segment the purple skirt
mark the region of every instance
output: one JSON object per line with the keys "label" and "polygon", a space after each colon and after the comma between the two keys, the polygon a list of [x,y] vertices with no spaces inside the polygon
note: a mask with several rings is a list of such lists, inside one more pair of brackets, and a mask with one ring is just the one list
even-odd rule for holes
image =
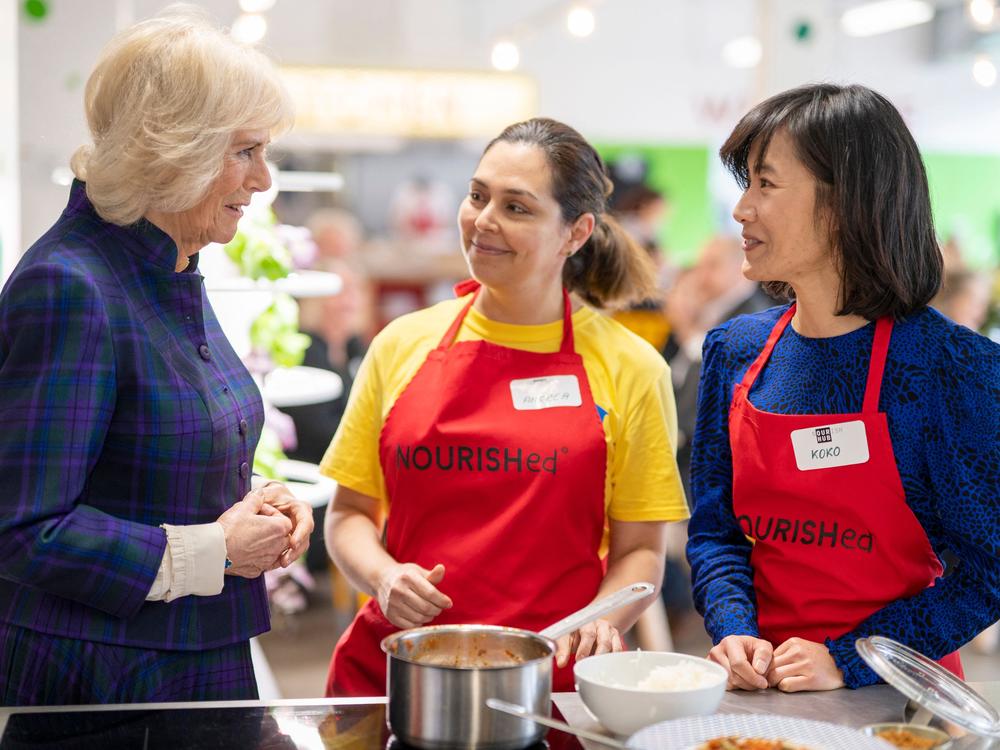
{"label": "purple skirt", "polygon": [[204,651],[173,651],[137,648],[57,637],[0,622],[0,706],[132,703],[258,699],[258,694],[248,641]]}

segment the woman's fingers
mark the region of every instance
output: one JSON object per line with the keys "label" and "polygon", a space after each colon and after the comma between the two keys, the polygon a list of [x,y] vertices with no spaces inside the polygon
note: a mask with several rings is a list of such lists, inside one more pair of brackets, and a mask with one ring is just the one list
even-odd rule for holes
{"label": "woman's fingers", "polygon": [[419,626],[424,624],[433,618],[424,616],[422,613],[414,609],[404,602],[396,602],[390,605],[389,611],[385,613],[387,619],[395,625],[406,628]]}
{"label": "woman's fingers", "polygon": [[413,581],[413,590],[426,601],[438,609],[438,611],[450,608],[454,605],[451,598],[442,593],[436,586],[444,578],[444,566],[439,564],[433,569],[415,577]]}
{"label": "woman's fingers", "polygon": [[[597,627],[597,636],[592,655],[613,652],[620,643],[620,638],[617,629],[605,620],[599,620],[595,623]],[[578,654],[578,658],[581,658]]]}
{"label": "woman's fingers", "polygon": [[597,625],[593,622],[583,626],[577,631],[578,641],[575,651],[576,658],[580,659],[584,658],[592,653],[597,640]]}
{"label": "woman's fingers", "polygon": [[575,650],[578,637],[578,631],[561,637],[556,641],[556,651],[555,656],[557,667],[564,667],[568,663],[570,654]]}
{"label": "woman's fingers", "polygon": [[769,687],[765,675],[771,665],[773,648],[769,642],[752,636],[735,635],[726,637],[710,650],[708,658],[726,668],[729,673],[728,687],[747,690],[755,690]]}
{"label": "woman's fingers", "polygon": [[444,566],[436,566],[432,571],[428,571],[415,564],[405,563],[395,565],[384,574],[382,581],[378,588],[378,601],[386,617],[395,624],[402,627],[411,627],[428,622],[439,615],[442,610],[452,606],[451,599],[438,590],[428,578],[434,578],[439,582],[443,576]]}

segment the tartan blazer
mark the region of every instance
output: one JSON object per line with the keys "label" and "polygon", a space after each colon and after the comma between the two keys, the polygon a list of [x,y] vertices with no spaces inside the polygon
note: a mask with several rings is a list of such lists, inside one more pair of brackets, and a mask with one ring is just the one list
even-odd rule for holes
{"label": "tartan blazer", "polygon": [[51,635],[143,648],[195,650],[232,644],[269,629],[269,616],[263,581],[227,576],[220,596],[187,596],[171,602],[145,602],[166,547],[162,523],[185,525],[211,522],[249,491],[250,469],[263,421],[263,408],[258,388],[224,336],[207,298],[195,255],[186,272],[174,272],[178,248],[166,234],[145,220],[124,228],[101,220],[87,197],[84,183],[74,182],[67,207],[54,226],[25,253],[0,294],[0,620]]}

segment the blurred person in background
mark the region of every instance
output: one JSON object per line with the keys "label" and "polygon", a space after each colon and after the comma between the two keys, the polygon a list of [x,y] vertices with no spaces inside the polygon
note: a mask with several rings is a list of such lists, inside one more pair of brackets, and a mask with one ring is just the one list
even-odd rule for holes
{"label": "blurred person in background", "polygon": [[741,315],[758,312],[773,306],[775,302],[763,289],[759,282],[749,279],[743,273],[745,255],[740,237],[731,235],[715,235],[700,250],[694,267],[701,291],[700,297],[703,303],[698,316],[700,326],[704,332],[721,323]]}
{"label": "blurred person in background", "polygon": [[320,461],[329,445],[343,414],[352,385],[371,336],[371,299],[364,273],[357,264],[337,262],[327,264],[327,270],[337,274],[343,285],[336,295],[299,299],[299,330],[310,337],[311,342],[304,356],[303,365],[335,372],[343,382],[343,390],[338,397],[326,402],[307,406],[282,408],[295,422],[297,446],[287,454],[290,458],[315,463]]}
{"label": "blurred person in background", "polygon": [[[432,623],[489,623],[539,630],[588,603],[635,582],[662,580],[664,524],[688,516],[674,458],[675,418],[667,364],[650,346],[596,310],[646,297],[655,284],[648,256],[605,211],[610,185],[601,157],[574,129],[552,120],[535,119],[509,126],[486,147],[457,215],[463,250],[473,280],[457,288],[459,297],[397,319],[376,336],[359,372],[345,416],[320,469],[339,483],[327,514],[326,540],[332,559],[358,589],[372,596],[335,647],[327,695],[383,695],[386,663],[379,641],[397,630]],[[618,611],[558,641],[554,690],[572,690],[572,659],[623,648],[619,633],[631,626],[648,601]]]}
{"label": "blurred person in background", "polygon": [[94,143],[76,151],[69,203],[55,225],[24,254],[0,295],[0,475],[4,491],[0,521],[0,703],[7,705],[184,701],[257,698],[249,639],[270,627],[262,571],[289,564],[305,549],[312,526],[311,510],[275,481],[251,492],[250,468],[264,415],[259,391],[219,327],[197,269],[199,251],[208,243],[228,243],[251,196],[271,185],[264,157],[268,142],[291,125],[290,101],[270,60],[215,29],[194,7],[178,6],[122,32],[106,47],[85,89],[86,114]]}
{"label": "blurred person in background", "polygon": [[671,284],[676,272],[670,265],[661,247],[657,236],[668,206],[663,194],[642,183],[627,188],[620,198],[614,201],[615,209],[614,214],[625,230],[647,251],[656,273],[657,283],[655,289],[651,295],[624,308],[612,312],[612,318],[647,341],[658,351],[662,352],[667,343],[670,333],[669,323],[664,311],[664,292]]}
{"label": "blurred person in background", "polygon": [[641,246],[651,253],[663,253],[658,234],[669,211],[669,205],[663,193],[643,183],[628,187],[621,196],[614,199],[614,212],[625,230],[629,232]]}
{"label": "blurred person in background", "polygon": [[[941,283],[942,259],[933,227],[926,176],[919,151],[897,110],[883,97],[866,87],[822,85],[794,88],[757,105],[738,124],[719,153],[744,191],[732,214],[743,227],[745,274],[793,303],[727,322],[706,336],[692,462],[693,509],[688,546],[695,600],[715,645],[708,656],[730,670],[730,688],[794,691],[857,687],[879,681],[855,650],[856,639],[877,634],[908,644],[961,676],[958,648],[1000,617],[1000,514],[996,513],[1000,466],[1000,346],[952,322],[927,306]],[[958,564],[944,577],[941,558],[947,550]]]}
{"label": "blurred person in background", "polygon": [[342,263],[355,264],[363,242],[364,233],[360,220],[351,212],[341,208],[324,208],[316,211],[310,215],[306,223],[316,248],[316,255],[312,265],[318,270],[334,270],[330,267]]}
{"label": "blurred person in background", "polygon": [[931,302],[931,306],[953,321],[974,331],[981,331],[987,319],[990,306],[990,279],[988,275],[966,268],[962,268],[945,272],[941,289]]}

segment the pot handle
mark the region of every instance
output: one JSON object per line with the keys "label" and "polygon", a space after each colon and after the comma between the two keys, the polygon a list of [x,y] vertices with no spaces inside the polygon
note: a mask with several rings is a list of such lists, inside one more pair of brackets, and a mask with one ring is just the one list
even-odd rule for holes
{"label": "pot handle", "polygon": [[652,583],[641,582],[626,587],[585,607],[540,631],[540,635],[555,640],[574,631],[600,617],[625,605],[648,596],[654,592],[655,587]]}
{"label": "pot handle", "polygon": [[488,697],[485,704],[491,709],[515,716],[586,739],[621,750],[630,750],[626,744],[616,739],[581,728],[572,726],[564,722],[532,712],[523,706]]}

